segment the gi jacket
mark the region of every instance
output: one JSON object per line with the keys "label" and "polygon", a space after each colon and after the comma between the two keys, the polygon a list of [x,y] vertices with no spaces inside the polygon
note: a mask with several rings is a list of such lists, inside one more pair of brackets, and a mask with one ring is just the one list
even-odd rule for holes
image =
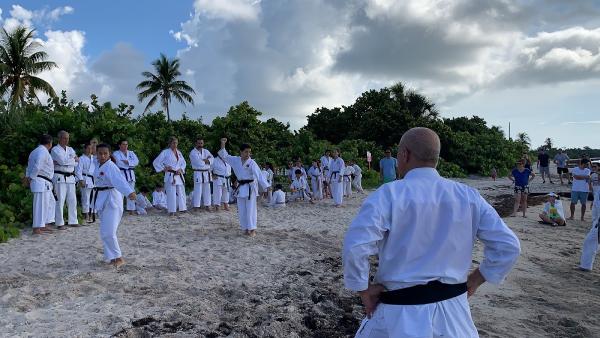
{"label": "gi jacket", "polygon": [[52,158],[47,148],[42,145],[40,145],[30,153],[26,170],[26,176],[31,179],[30,188],[32,192],[43,192],[48,190],[52,190],[52,183],[37,176],[39,175],[45,177],[51,180],[54,174],[54,167]]}
{"label": "gi jacket", "polygon": [[238,187],[237,198],[248,197],[251,189],[253,196],[258,196],[259,191],[258,188],[259,186],[264,192],[270,185],[263,176],[259,167],[255,161],[250,158],[242,163],[241,157],[229,155],[225,149],[221,149],[218,153],[218,155],[230,164],[238,180],[238,181],[249,180],[253,180],[253,182],[248,184],[243,184]]}
{"label": "gi jacket", "polygon": [[134,191],[124,177],[117,165],[109,159],[104,163],[99,165],[95,173],[95,184],[97,188],[110,187],[115,189],[102,190],[97,192],[98,194],[94,208],[99,212],[100,212],[106,208],[111,208],[123,211],[123,196],[128,196]]}

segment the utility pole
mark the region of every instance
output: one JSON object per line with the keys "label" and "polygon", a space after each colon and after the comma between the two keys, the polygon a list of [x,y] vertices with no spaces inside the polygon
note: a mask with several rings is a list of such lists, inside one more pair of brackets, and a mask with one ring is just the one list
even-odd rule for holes
{"label": "utility pole", "polygon": [[512,140],[511,135],[511,124],[509,121],[508,126],[508,139],[511,140]]}

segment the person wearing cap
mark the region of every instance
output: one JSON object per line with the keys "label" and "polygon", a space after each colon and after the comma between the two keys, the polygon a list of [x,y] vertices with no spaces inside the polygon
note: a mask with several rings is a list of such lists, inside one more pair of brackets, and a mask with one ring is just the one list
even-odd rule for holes
{"label": "person wearing cap", "polygon": [[[465,338],[478,337],[469,307],[468,296],[473,296],[480,285],[486,282],[501,284],[517,261],[520,251],[519,240],[503,221],[495,210],[474,188],[441,177],[436,169],[439,160],[440,139],[433,130],[426,128],[412,128],[402,136],[398,148],[398,173],[402,179],[384,184],[366,198],[345,236],[342,256],[345,287],[359,293],[366,315],[355,336],[359,338],[418,337],[456,337]],[[484,257],[479,266],[470,272],[474,245],[478,240],[484,245]],[[371,282],[369,256],[379,256],[378,268]]]}
{"label": "person wearing cap", "polygon": [[575,212],[576,205],[579,201],[581,204],[581,221],[584,221],[587,201],[589,193],[592,189],[591,178],[591,171],[589,168],[589,160],[582,157],[578,167],[572,169],[573,181],[571,194],[570,215],[569,220],[573,220]]}
{"label": "person wearing cap", "polygon": [[566,225],[563,206],[562,207],[562,202],[558,199],[558,195],[553,192],[547,194],[547,201],[544,205],[543,211],[539,215],[543,222],[555,226],[564,226]]}

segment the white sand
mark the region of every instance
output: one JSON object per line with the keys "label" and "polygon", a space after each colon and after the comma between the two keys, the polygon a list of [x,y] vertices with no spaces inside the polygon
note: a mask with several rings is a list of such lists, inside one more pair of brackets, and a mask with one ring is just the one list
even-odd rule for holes
{"label": "white sand", "polygon": [[[260,208],[258,236],[250,239],[240,234],[235,212],[189,214],[174,218],[158,215],[125,217],[119,229],[119,239],[127,264],[118,271],[102,263],[102,249],[96,225],[79,228],[44,236],[32,236],[28,230],[19,238],[0,245],[0,336],[44,337],[49,336],[105,336],[140,337],[149,335],[230,337],[344,337],[353,335],[362,312],[358,297],[343,289],[341,277],[340,248],[345,229],[357,211],[364,196],[356,195],[342,208],[332,208],[329,201],[314,206],[300,203],[277,210]],[[508,223],[521,239],[523,254],[505,284],[499,287],[485,284],[471,301],[474,319],[482,337],[600,337],[600,266],[590,273],[576,271],[582,241],[590,226],[589,222],[570,222],[566,228],[554,228],[538,224],[536,214],[541,206],[530,208],[529,218],[506,218]],[[505,178],[494,185],[488,180],[463,180],[478,188],[489,198],[512,193],[509,183]],[[478,244],[473,260],[481,261],[481,248]],[[550,190],[550,184],[531,189]]]}

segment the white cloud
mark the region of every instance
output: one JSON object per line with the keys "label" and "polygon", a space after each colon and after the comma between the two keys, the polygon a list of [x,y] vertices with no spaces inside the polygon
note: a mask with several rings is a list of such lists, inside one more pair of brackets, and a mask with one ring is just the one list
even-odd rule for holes
{"label": "white cloud", "polygon": [[2,27],[8,31],[12,31],[19,26],[24,26],[28,28],[32,28],[35,26],[40,26],[49,27],[51,23],[57,21],[61,16],[73,13],[74,9],[70,6],[58,7],[52,10],[45,9],[32,11],[25,8],[19,5],[12,5],[10,12],[10,17],[5,20]]}
{"label": "white cloud", "polygon": [[208,0],[196,0],[194,3],[194,7],[196,12],[209,18],[213,18],[228,20],[242,20],[253,21],[257,20],[260,12],[259,5],[260,1],[240,0],[224,0],[220,1]]}

